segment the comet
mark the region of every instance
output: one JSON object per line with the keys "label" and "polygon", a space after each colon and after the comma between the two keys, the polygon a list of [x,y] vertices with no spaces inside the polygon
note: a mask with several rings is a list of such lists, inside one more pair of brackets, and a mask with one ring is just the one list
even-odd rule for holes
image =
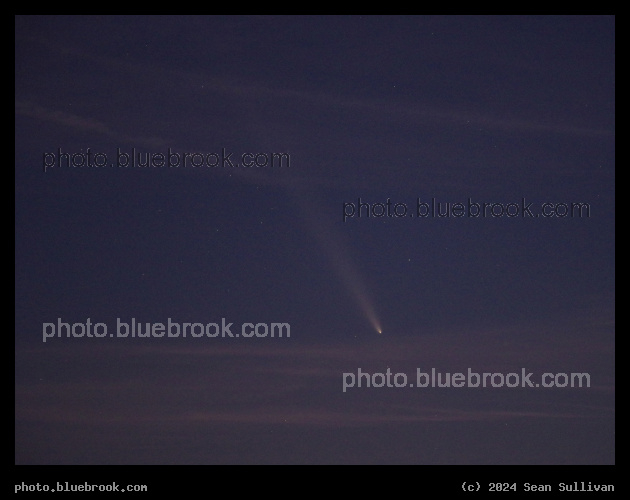
{"label": "comet", "polygon": [[382,329],[365,282],[350,256],[347,246],[343,244],[343,237],[330,226],[323,223],[322,218],[314,216],[312,207],[318,205],[305,201],[310,198],[305,190],[297,188],[293,192],[296,198],[296,202],[300,205],[312,232],[323,249],[348,292],[373,328],[378,334],[382,334]]}

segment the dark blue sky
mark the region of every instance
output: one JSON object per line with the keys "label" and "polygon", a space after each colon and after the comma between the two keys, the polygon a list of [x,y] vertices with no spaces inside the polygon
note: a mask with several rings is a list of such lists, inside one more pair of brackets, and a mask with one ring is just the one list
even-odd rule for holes
{"label": "dark blue sky", "polygon": [[[77,17],[17,16],[16,21],[16,281],[16,463],[614,463],[614,185],[615,17]],[[448,371],[533,372],[590,372],[592,388],[448,389],[373,388],[342,392],[342,373],[364,370],[415,373],[418,367]],[[290,339],[54,338],[42,343],[43,323],[101,321],[111,330],[133,317],[142,322],[289,322]],[[102,152],[112,161],[120,151],[199,153],[289,153],[291,166],[279,168],[43,168],[43,156],[63,152]],[[537,213],[542,203],[589,203],[590,217],[343,218],[343,205],[360,199],[368,203],[405,202],[415,216],[417,199],[443,202],[531,203]],[[366,310],[372,309],[384,333],[378,336]]]}

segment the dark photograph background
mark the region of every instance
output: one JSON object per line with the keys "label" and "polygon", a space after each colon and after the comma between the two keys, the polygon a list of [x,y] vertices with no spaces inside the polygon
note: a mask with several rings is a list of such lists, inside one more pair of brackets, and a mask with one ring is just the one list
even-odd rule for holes
{"label": "dark photograph background", "polygon": [[[122,16],[16,16],[15,21],[15,464],[613,464],[615,460],[615,278],[615,17],[246,16],[228,17]],[[232,323],[231,333],[240,333],[243,323],[289,323],[291,336],[117,336],[118,326],[133,320],[144,328],[147,323]],[[417,371],[429,372],[531,374],[532,387],[415,387]],[[512,212],[418,217],[418,200],[443,208],[474,203],[511,204]],[[142,162],[149,156],[170,152],[189,155],[186,166],[117,166],[119,152]],[[591,387],[542,387],[543,373],[589,373]],[[406,387],[351,385],[357,373],[387,373],[407,376]],[[240,162],[246,152],[263,164],[276,153],[290,163],[247,167]],[[107,336],[79,336],[87,322],[105,324]],[[75,166],[90,149],[91,161],[108,159],[104,167]],[[581,214],[562,212],[574,203],[589,204]],[[543,202],[559,209],[552,217],[541,216]],[[216,160],[217,166],[193,166],[202,158]]]}

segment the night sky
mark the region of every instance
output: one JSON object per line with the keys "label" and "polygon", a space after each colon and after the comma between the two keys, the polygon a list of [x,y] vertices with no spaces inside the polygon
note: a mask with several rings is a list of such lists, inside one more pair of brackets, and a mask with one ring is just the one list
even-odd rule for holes
{"label": "night sky", "polygon": [[[15,464],[609,464],[615,463],[615,198],[615,17],[273,17],[91,17],[18,16],[15,20]],[[590,387],[346,387],[344,373],[404,373],[414,385],[418,368],[425,372],[531,373],[534,384],[546,373],[590,373]],[[290,323],[290,337],[117,337],[117,322],[231,324],[233,334],[245,323]],[[418,217],[418,199],[429,204],[513,204],[502,216]],[[117,152],[132,154],[197,153],[186,166],[117,167]],[[55,336],[60,323],[87,323],[106,325],[106,337]],[[104,167],[69,166],[57,153],[87,153],[108,159]],[[589,215],[542,217],[545,201],[559,208],[588,203]],[[260,164],[273,153],[288,155],[289,165],[242,166],[243,153],[258,154]],[[370,204],[359,216],[346,217],[359,202]],[[387,216],[387,199],[401,211],[405,216]],[[201,158],[217,160],[218,166],[191,166]]]}

